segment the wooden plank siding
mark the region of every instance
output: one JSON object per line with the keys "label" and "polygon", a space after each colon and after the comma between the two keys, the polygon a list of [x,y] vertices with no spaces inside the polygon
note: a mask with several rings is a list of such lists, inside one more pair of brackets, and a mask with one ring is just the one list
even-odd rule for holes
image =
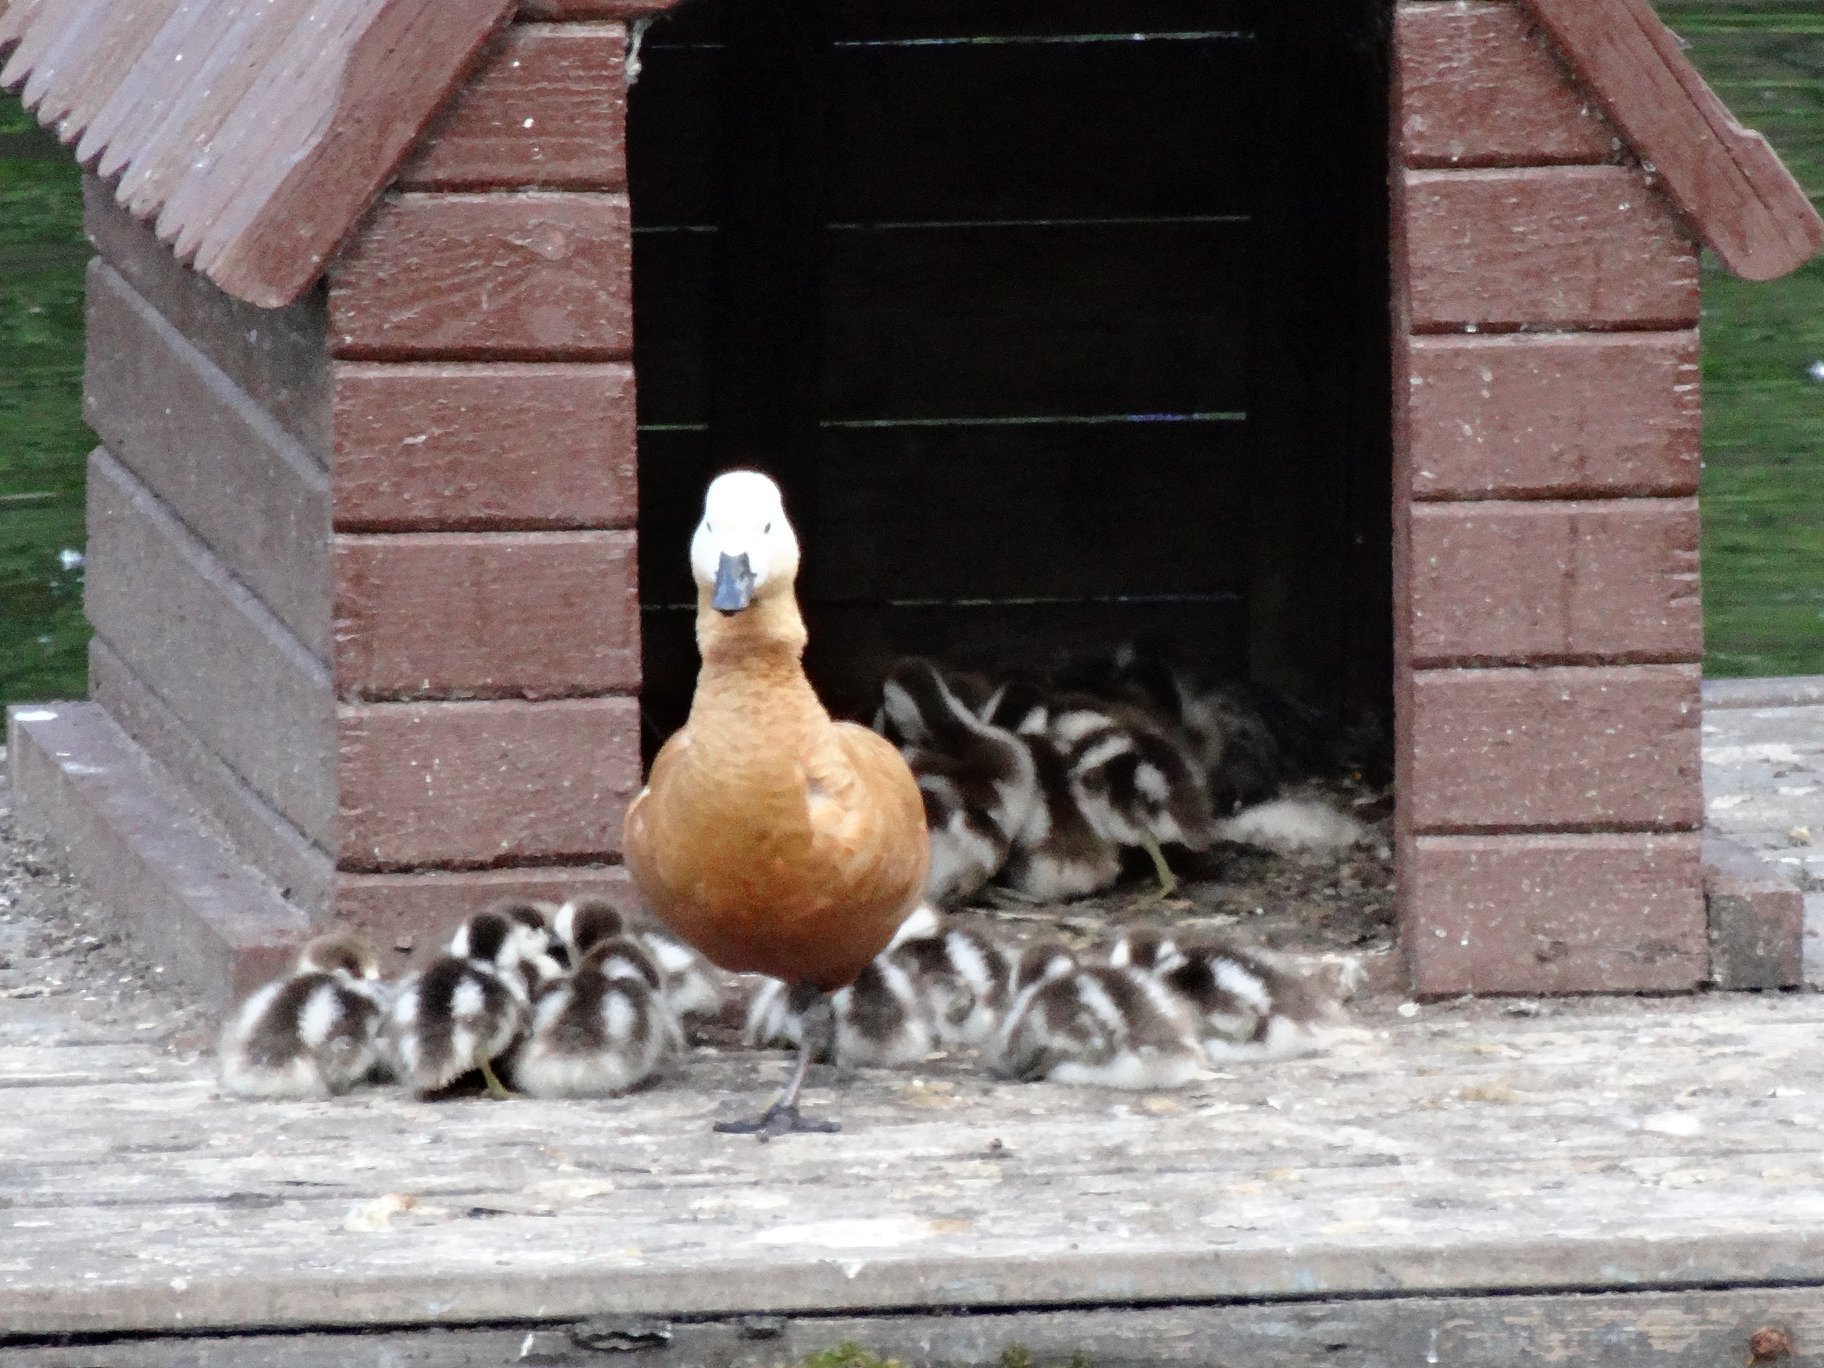
{"label": "wooden plank siding", "polygon": [[84,418],[116,458],[134,472],[319,659],[327,661],[330,649],[329,482],[318,458],[310,454],[112,268],[97,259],[87,272]]}
{"label": "wooden plank siding", "polygon": [[103,449],[96,450],[88,466],[89,538],[84,608],[99,637],[207,748],[308,838],[327,849],[335,841],[334,701],[329,671],[220,562],[141,481]]}
{"label": "wooden plank siding", "polygon": [[1399,620],[1396,625],[1401,936],[1420,993],[1687,990],[1708,974],[1697,830],[1701,824],[1697,691],[1702,648],[1697,579],[1698,390],[1696,244],[1681,215],[1619,147],[1592,101],[1519,3],[1408,3],[1397,9],[1401,265],[1408,283],[1396,340]]}
{"label": "wooden plank siding", "polygon": [[638,606],[629,216],[624,152],[626,31],[620,23],[519,22],[500,35],[468,87],[426,134],[399,181],[329,273],[327,306],[333,361],[334,598],[338,800],[334,915],[386,944],[427,945],[457,916],[506,894],[556,896],[587,887],[625,892],[618,860],[621,814],[639,783],[640,628]]}

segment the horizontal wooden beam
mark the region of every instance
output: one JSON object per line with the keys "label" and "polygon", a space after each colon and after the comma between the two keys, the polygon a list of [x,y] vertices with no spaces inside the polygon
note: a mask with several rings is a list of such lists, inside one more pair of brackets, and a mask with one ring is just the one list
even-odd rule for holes
{"label": "horizontal wooden beam", "polygon": [[639,703],[630,697],[544,702],[509,701],[355,704],[339,709],[336,750],[339,784],[339,866],[353,872],[404,872],[425,866],[504,867],[528,863],[604,863],[618,858],[623,812],[641,784]]}
{"label": "horizontal wooden beam", "polygon": [[416,533],[363,536],[340,534],[335,539],[335,673],[337,694],[346,700],[511,697],[542,698],[637,692],[640,679],[640,628],[633,532]]}
{"label": "horizontal wooden beam", "polygon": [[1406,172],[1406,229],[1413,328],[1421,332],[1554,329],[1670,329],[1691,327],[1698,318],[1697,249],[1675,212],[1635,167],[1569,167],[1510,170]]}
{"label": "horizontal wooden beam", "polygon": [[1732,272],[1752,280],[1771,280],[1795,270],[1824,246],[1824,220],[1763,137],[1742,127],[1705,82],[1648,0],[1613,0],[1598,7],[1583,0],[1527,0],[1529,7],[1619,129],[1706,242]]}
{"label": "horizontal wooden beam", "polygon": [[1412,675],[1410,764],[1401,775],[1403,800],[1413,829],[1422,833],[1599,830],[1696,830],[1702,822],[1698,665],[1644,665],[1640,666],[1418,670]]}
{"label": "horizontal wooden beam", "polygon": [[676,6],[681,0],[519,0],[518,13],[522,19],[551,21],[563,20],[637,19],[661,13]]}
{"label": "horizontal wooden beam", "polygon": [[86,298],[87,356],[84,386],[84,418],[121,462],[135,473],[320,660],[330,652],[329,479],[297,438],[276,422],[111,267],[98,259],[88,269]]}
{"label": "horizontal wooden beam", "polygon": [[1418,337],[1410,341],[1407,399],[1411,439],[1411,493],[1421,499],[1691,495],[1697,492],[1701,463],[1701,400],[1697,333],[1688,331],[1660,333]]}
{"label": "horizontal wooden beam", "polygon": [[1698,506],[1694,498],[1607,501],[1422,503],[1412,511],[1409,584],[1413,662],[1419,666],[1505,663],[1696,662],[1703,656],[1698,571]]}
{"label": "horizontal wooden beam", "polygon": [[330,378],[326,315],[322,292],[312,291],[290,306],[277,309],[258,308],[231,296],[199,274],[182,265],[149,228],[130,217],[92,175],[84,177],[84,231],[100,253],[130,285],[261,408],[298,439],[318,463],[326,463],[330,442]]}
{"label": "horizontal wooden beam", "polygon": [[1613,993],[1689,991],[1708,977],[1708,953],[1699,836],[1695,832],[1670,835],[1631,834],[1419,837],[1403,853],[1401,885],[1409,885],[1400,928],[1416,991],[1424,995]]}
{"label": "horizontal wooden beam", "polygon": [[626,195],[536,191],[495,194],[389,193],[366,227],[330,270],[329,315],[332,345],[338,356],[356,359],[420,359],[621,360],[631,355],[631,233]]}
{"label": "horizontal wooden beam", "polygon": [[1440,0],[1436,3],[1402,4],[1397,7],[1394,39],[1399,78],[1402,154],[1408,167],[1508,167],[1616,162],[1625,150],[1591,100],[1575,84],[1551,43],[1541,35],[1522,6],[1512,3],[1464,5]]}
{"label": "horizontal wooden beam", "polygon": [[334,771],[334,699],[328,671],[135,476],[103,449],[96,450],[88,462],[88,539],[85,604],[89,619],[107,644],[208,749],[310,839],[327,849],[334,839],[336,777]]}
{"label": "horizontal wooden beam", "polygon": [[638,515],[633,367],[623,363],[335,363],[334,521],[338,530],[354,532],[564,528],[633,528]]}
{"label": "horizontal wooden beam", "polygon": [[239,858],[272,883],[281,896],[315,920],[325,918],[330,911],[334,870],[333,858],[281,814],[204,743],[169,704],[165,703],[100,636],[91,639],[89,655],[90,699],[105,708],[109,718],[185,789],[186,801],[200,808],[222,829]]}
{"label": "horizontal wooden beam", "polygon": [[476,74],[462,87],[395,182],[397,188],[418,190],[557,189],[620,189],[625,188],[626,34],[619,24],[514,24],[501,35]]}

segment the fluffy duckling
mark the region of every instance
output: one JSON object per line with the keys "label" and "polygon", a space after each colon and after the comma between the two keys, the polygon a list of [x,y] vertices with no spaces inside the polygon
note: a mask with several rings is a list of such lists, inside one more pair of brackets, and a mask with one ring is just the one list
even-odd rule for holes
{"label": "fluffy duckling", "polygon": [[1047,714],[1040,708],[1030,710],[1017,735],[1028,746],[1038,794],[1024,824],[1014,832],[1007,857],[996,883],[1018,898],[1035,902],[1065,901],[1092,895],[1113,886],[1121,874],[1121,850],[1089,820],[1067,757],[1053,741],[1046,727]]}
{"label": "fluffy duckling", "polygon": [[531,901],[503,900],[465,920],[454,933],[445,951],[454,958],[484,962],[503,972],[519,974],[528,997],[540,985],[563,977],[572,961],[562,941],[553,932],[544,912]]}
{"label": "fluffy duckling", "polygon": [[1102,965],[1065,967],[1055,958],[1019,995],[988,1050],[990,1068],[998,1077],[1135,1090],[1169,1089],[1182,1086],[1204,1073],[1208,1065],[1189,1011],[1163,984],[1138,970]]}
{"label": "fluffy duckling", "polygon": [[1284,797],[1257,804],[1218,822],[1214,831],[1219,839],[1254,846],[1287,856],[1338,857],[1372,836],[1372,829],[1353,815],[1341,811],[1320,799],[1309,797]]}
{"label": "fluffy duckling", "polygon": [[[924,1000],[911,974],[889,954],[870,962],[855,979],[828,999],[834,1028],[818,1057],[845,1069],[897,1067],[922,1061],[937,1048],[937,1035]],[[751,1004],[743,1041],[752,1047],[786,1044],[802,1048],[806,1037],[806,1015],[815,1007],[815,991],[803,984],[790,985],[769,979]]]}
{"label": "fluffy duckling", "polygon": [[657,919],[715,964],[731,972],[753,971],[807,987],[803,1037],[793,1075],[772,1105],[754,1121],[719,1124],[718,1129],[772,1136],[799,1129],[832,1129],[801,1117],[796,1103],[811,1059],[826,1047],[836,1027],[828,995],[856,981],[921,899],[930,860],[923,801],[907,764],[891,744],[865,727],[833,721],[812,689],[801,665],[807,632],[793,592],[800,552],[776,484],[756,471],[734,471],[713,480],[690,550],[698,594],[697,631],[702,663],[688,720],[657,755],[646,787],[626,812],[623,845],[628,869]]}
{"label": "fluffy duckling", "polygon": [[572,962],[577,964],[592,946],[611,937],[625,936],[636,942],[657,965],[662,977],[661,990],[668,1007],[680,1019],[712,1019],[721,1012],[726,989],[712,965],[683,942],[656,927],[633,924],[608,900],[598,895],[582,895],[564,902],[553,919],[553,931],[567,948]]}
{"label": "fluffy duckling", "polygon": [[1012,993],[1013,963],[1007,953],[988,936],[968,928],[946,927],[900,941],[887,952],[887,960],[905,972],[922,1002],[939,1044],[947,1047],[978,1046],[995,1032]]}
{"label": "fluffy duckling", "polygon": [[1168,932],[1143,930],[1129,933],[1116,942],[1110,953],[1111,964],[1141,972],[1168,989],[1193,1012],[1205,1052],[1212,1061],[1289,1058],[1324,1048],[1334,1034],[1341,1009],[1298,971],[1292,963],[1268,951],[1215,937],[1178,937]]}
{"label": "fluffy duckling", "polygon": [[683,1052],[683,1038],[678,1022],[663,998],[661,969],[632,937],[612,936],[593,941],[568,979],[546,986],[532,1003],[529,1035],[511,1059],[512,1076],[518,1089],[534,1097],[596,1097],[622,1094],[661,1076]]}
{"label": "fluffy duckling", "polygon": [[1103,838],[1118,847],[1144,849],[1153,863],[1162,896],[1170,896],[1178,885],[1162,850],[1168,844],[1195,850],[1207,848],[1213,836],[1214,816],[1205,777],[1183,743],[1137,708],[1117,703],[1104,703],[1087,695],[1070,695],[1053,701],[1048,728],[1050,737],[1065,757],[1071,784],[1085,818]]}
{"label": "fluffy duckling", "polygon": [[1015,835],[1026,827],[1040,798],[1035,768],[1028,745],[1007,730],[981,719],[928,660],[910,656],[897,664],[883,686],[883,700],[877,728],[900,746],[917,782],[924,804],[932,851],[925,895],[933,904],[948,905],[969,897],[995,876],[1005,862]]}
{"label": "fluffy duckling", "polygon": [[379,1029],[386,1009],[376,953],[361,940],[338,934],[315,938],[304,946],[290,975],[267,984],[248,998],[224,1029],[219,1052],[222,1082],[226,1091],[244,1097],[320,1098],[342,1094],[368,1077],[380,1062]]}
{"label": "fluffy duckling", "polygon": [[480,959],[444,954],[404,981],[394,996],[384,1030],[394,1070],[400,1081],[421,1095],[439,1092],[472,1070],[480,1070],[490,1096],[503,1100],[509,1096],[491,1065],[514,1045],[525,1025],[528,1010],[527,973],[518,963],[502,966]]}

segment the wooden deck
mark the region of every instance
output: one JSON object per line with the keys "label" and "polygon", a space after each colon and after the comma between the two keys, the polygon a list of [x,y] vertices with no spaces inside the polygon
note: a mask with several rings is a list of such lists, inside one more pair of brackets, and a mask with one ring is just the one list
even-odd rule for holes
{"label": "wooden deck", "polygon": [[783,1056],[698,1053],[679,1082],[621,1102],[418,1103],[386,1090],[325,1104],[258,1104],[222,1098],[214,1084],[207,1022],[150,987],[159,976],[108,946],[74,892],[6,841],[5,791],[0,794],[0,1368],[162,1368],[176,1364],[596,1364],[617,1349],[639,1364],[787,1365],[851,1339],[914,1364],[992,1364],[1015,1343],[1049,1363],[1290,1365],[1472,1364],[1747,1365],[1757,1329],[1788,1334],[1801,1365],[1824,1361],[1824,997],[1808,994],[1365,1006],[1355,1032],[1324,1057],[1242,1069],[1175,1095],[1125,1096],[1046,1085],[997,1085],[963,1065],[815,1080],[809,1104],[844,1120],[845,1133],[760,1143],[709,1133],[711,1120],[753,1107],[784,1072]]}

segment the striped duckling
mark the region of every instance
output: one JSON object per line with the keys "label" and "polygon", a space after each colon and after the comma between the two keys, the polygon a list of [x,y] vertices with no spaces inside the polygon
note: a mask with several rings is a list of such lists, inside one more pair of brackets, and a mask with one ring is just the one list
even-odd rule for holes
{"label": "striped duckling", "polygon": [[1106,840],[1119,848],[1144,850],[1152,861],[1162,896],[1171,896],[1178,882],[1165,857],[1164,846],[1206,850],[1213,838],[1214,814],[1205,776],[1185,742],[1139,708],[1075,693],[1052,700],[1048,733],[1065,758],[1073,791],[1088,823]]}
{"label": "striped duckling", "polygon": [[1341,1020],[1341,1007],[1327,994],[1302,975],[1292,962],[1270,951],[1210,935],[1179,937],[1168,931],[1140,930],[1123,935],[1110,950],[1111,963],[1139,970],[1169,988],[1195,1015],[1204,1048],[1211,1061],[1290,1058],[1322,1049],[1331,1041]]}
{"label": "striped duckling", "polygon": [[1031,902],[1056,902],[1090,896],[1110,888],[1120,877],[1122,863],[1120,849],[1091,823],[1071,773],[1069,759],[1050,734],[1051,708],[1043,688],[1029,678],[1015,677],[994,692],[984,706],[983,719],[1011,731],[1026,746],[1033,765],[1036,795],[1025,822],[1013,832],[1007,857],[996,883],[1012,896]]}
{"label": "striped duckling", "polygon": [[953,926],[933,926],[928,932],[903,940],[887,952],[887,958],[907,974],[923,1005],[939,1045],[952,1048],[979,1046],[994,1033],[1012,996],[1013,960],[993,939],[976,930]]}
{"label": "striped duckling", "polygon": [[900,661],[886,680],[876,728],[899,747],[916,779],[924,805],[932,850],[925,897],[937,905],[952,905],[967,899],[997,874],[1008,856],[1015,834],[1026,826],[1039,799],[1035,768],[1028,746],[1006,729],[983,720],[964,699],[979,697],[982,689],[963,675],[949,681],[930,660],[911,656]]}
{"label": "striped duckling", "polygon": [[581,956],[571,976],[542,988],[532,1004],[529,1035],[511,1059],[512,1078],[519,1089],[536,1098],[617,1096],[653,1081],[668,1071],[682,1054],[684,1042],[676,1017],[664,998],[661,967],[638,941],[622,934],[595,939]]}
{"label": "striped duckling", "polygon": [[495,907],[469,918],[458,929],[444,953],[400,984],[391,1004],[383,1036],[398,1080],[421,1095],[440,1092],[471,1071],[479,1070],[489,1095],[501,1100],[509,1096],[492,1066],[516,1044],[526,1027],[530,996],[537,987],[563,977],[540,917],[538,926],[523,911]]}
{"label": "striped duckling", "polygon": [[1082,965],[1066,953],[1041,948],[1042,962],[1034,966],[1023,956],[1018,978],[1025,984],[988,1049],[990,1067],[997,1077],[1134,1090],[1157,1090],[1181,1087],[1206,1073],[1207,1065],[1189,1009],[1156,979],[1135,969],[1103,965]]}
{"label": "striped duckling", "polygon": [[375,951],[359,939],[339,934],[319,937],[304,945],[292,973],[261,988],[248,998],[223,1030],[219,1053],[223,1088],[239,1097],[322,1098],[342,1094],[371,1076],[380,1064],[379,1030],[387,1005]]}
{"label": "striped duckling", "polygon": [[[830,996],[835,1028],[826,1061],[845,1069],[901,1066],[922,1061],[937,1049],[938,1035],[926,1004],[911,973],[888,953],[871,961],[851,983]],[[742,1039],[751,1048],[800,1045],[804,1036],[804,1014],[816,1002],[813,990],[767,978],[750,1006]]]}
{"label": "striped duckling", "polygon": [[572,963],[578,963],[593,945],[608,938],[625,936],[638,944],[657,966],[662,978],[661,989],[665,1002],[679,1021],[714,1019],[721,1011],[726,997],[726,976],[681,940],[653,924],[631,922],[609,900],[598,895],[580,895],[564,902],[552,921],[555,934],[567,948]]}

